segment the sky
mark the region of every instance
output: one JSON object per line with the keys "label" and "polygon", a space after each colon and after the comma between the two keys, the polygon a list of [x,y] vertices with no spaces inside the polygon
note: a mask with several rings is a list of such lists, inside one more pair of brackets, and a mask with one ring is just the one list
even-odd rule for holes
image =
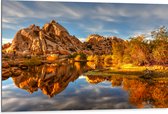
{"label": "sky", "polygon": [[91,34],[97,34],[102,35],[107,37],[110,36],[116,36],[125,39],[127,39],[133,36],[141,34],[148,34],[152,31],[164,25],[164,26],[168,27],[168,4],[138,4],[104,3],[89,3],[71,2],[37,1],[20,1],[22,0],[16,1],[2,0],[2,43],[12,42],[11,41],[18,30],[25,28],[32,24],[42,27],[45,23],[49,23],[52,19],[56,21],[66,28],[71,35],[74,35],[82,41],[83,41]]}

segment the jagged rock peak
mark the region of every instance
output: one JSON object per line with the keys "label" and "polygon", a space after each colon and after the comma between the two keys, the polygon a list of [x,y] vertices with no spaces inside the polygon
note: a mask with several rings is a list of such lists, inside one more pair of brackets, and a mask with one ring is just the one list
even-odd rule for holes
{"label": "jagged rock peak", "polygon": [[50,23],[54,23],[55,25],[56,21],[55,20],[51,20]]}
{"label": "jagged rock peak", "polygon": [[42,29],[47,32],[50,31],[54,30],[54,31],[58,32],[55,34],[60,34],[62,32],[67,32],[65,33],[70,34],[68,32],[64,27],[54,20],[50,21],[50,23],[46,23],[43,27]]}
{"label": "jagged rock peak", "polygon": [[36,26],[35,24],[31,24],[28,28],[29,29],[36,30],[40,30],[40,26]]}
{"label": "jagged rock peak", "polygon": [[30,28],[31,29],[35,27],[35,24],[31,24],[28,28]]}

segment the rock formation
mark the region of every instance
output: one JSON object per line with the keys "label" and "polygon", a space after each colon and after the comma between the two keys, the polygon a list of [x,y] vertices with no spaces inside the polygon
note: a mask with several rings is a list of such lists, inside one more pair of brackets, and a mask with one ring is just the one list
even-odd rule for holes
{"label": "rock formation", "polygon": [[54,21],[50,21],[52,22],[45,24],[41,30],[39,26],[31,25],[27,28],[22,29],[17,32],[13,40],[11,45],[4,49],[9,53],[12,52],[15,50],[17,54],[28,54],[41,55],[51,53],[55,53],[67,55],[71,53],[76,52],[81,50],[82,44],[75,36],[71,36],[66,29],[56,22]]}
{"label": "rock formation", "polygon": [[108,38],[95,34],[91,34],[93,35],[89,35],[86,42],[84,42],[84,44],[85,50],[92,51],[93,54],[97,55],[101,55],[105,54],[103,55],[108,55],[112,54],[112,42],[115,40],[119,41],[123,39],[121,39],[116,37],[106,37]]}

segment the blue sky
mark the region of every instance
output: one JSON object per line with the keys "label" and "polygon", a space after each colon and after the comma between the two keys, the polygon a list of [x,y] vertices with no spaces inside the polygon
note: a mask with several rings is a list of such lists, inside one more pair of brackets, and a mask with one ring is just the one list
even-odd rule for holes
{"label": "blue sky", "polygon": [[54,19],[55,20],[62,25],[68,30],[71,35],[75,35],[77,37],[81,40],[83,40],[90,34],[99,34],[105,36],[117,36],[124,39],[127,39],[132,36],[144,33],[148,34],[151,31],[163,25],[168,26],[168,5],[164,4],[165,5],[157,4],[159,5],[149,4],[131,4],[97,3],[68,3],[62,2],[30,1],[14,1],[2,0],[2,40],[4,44],[14,38],[14,36],[19,29],[27,27],[32,24],[38,25],[41,27],[46,23],[47,23]]}

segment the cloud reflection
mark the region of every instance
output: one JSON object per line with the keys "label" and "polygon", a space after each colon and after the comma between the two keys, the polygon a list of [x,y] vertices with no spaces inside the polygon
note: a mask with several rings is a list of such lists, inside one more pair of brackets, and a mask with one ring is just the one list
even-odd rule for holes
{"label": "cloud reflection", "polygon": [[[61,95],[58,95],[52,98],[48,99],[47,97],[41,96],[37,96],[32,98],[30,97],[25,97],[19,98],[21,97],[11,98],[3,98],[2,101],[2,111],[25,111],[29,110],[33,111],[38,110],[44,111],[51,110],[75,110],[94,109],[100,109],[119,108],[117,109],[124,108],[133,108],[129,103],[127,100],[127,98],[123,96],[113,96],[109,93],[110,94],[105,96],[102,94],[99,93],[102,91],[102,88],[98,88],[96,89],[100,92],[91,91],[88,87],[88,90],[84,89],[83,90],[82,87],[80,92],[74,91],[73,94],[69,95],[66,91]],[[15,94],[14,91],[13,93],[9,93],[11,94]],[[113,91],[111,92],[117,92],[115,91],[111,90]]]}

